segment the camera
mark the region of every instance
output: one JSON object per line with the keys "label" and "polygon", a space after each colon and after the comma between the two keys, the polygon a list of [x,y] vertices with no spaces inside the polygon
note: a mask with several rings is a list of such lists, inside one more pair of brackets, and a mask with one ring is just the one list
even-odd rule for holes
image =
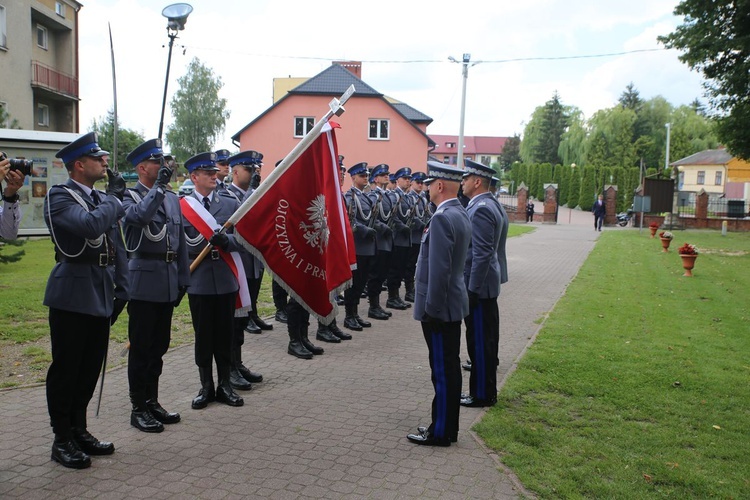
{"label": "camera", "polygon": [[[31,176],[31,170],[33,167],[33,160],[29,160],[16,158],[10,158],[9,161],[9,167],[11,171],[19,171],[25,176]],[[5,153],[0,153],[0,162],[8,157]]]}

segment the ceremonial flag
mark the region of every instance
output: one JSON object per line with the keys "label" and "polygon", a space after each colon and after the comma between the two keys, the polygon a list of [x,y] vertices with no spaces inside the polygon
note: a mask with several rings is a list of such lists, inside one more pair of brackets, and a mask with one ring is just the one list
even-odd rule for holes
{"label": "ceremonial flag", "polygon": [[339,178],[338,153],[334,130],[339,125],[328,121],[308,148],[293,162],[287,165],[281,164],[253,195],[260,194],[246,201],[252,205],[234,224],[234,237],[264,263],[279,284],[306,309],[327,325],[335,318],[336,312],[331,296],[349,286],[356,261],[353,237],[341,194]]}

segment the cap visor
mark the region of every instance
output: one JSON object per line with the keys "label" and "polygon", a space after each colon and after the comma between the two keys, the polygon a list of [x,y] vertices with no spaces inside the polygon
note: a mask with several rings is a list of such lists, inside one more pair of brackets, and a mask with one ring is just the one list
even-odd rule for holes
{"label": "cap visor", "polygon": [[99,151],[85,155],[86,156],[97,157],[108,156],[111,154],[107,151],[103,150],[99,150]]}

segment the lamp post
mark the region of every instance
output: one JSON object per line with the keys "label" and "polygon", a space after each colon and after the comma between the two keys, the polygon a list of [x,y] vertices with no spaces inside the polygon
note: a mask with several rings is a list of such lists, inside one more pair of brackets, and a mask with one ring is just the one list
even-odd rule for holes
{"label": "lamp post", "polygon": [[165,111],[168,85],[171,61],[172,52],[174,41],[177,37],[178,31],[184,30],[185,24],[189,15],[193,10],[192,6],[186,3],[176,3],[163,8],[162,15],[168,19],[167,32],[169,39],[169,47],[163,98],[158,136],[161,140],[163,133],[164,117]]}
{"label": "lamp post", "polygon": [[[461,63],[462,63],[462,71],[463,79],[461,107],[460,122],[458,143],[457,162],[457,166],[460,168],[464,168],[463,156],[464,140],[465,105],[466,97],[466,90],[468,75],[468,69],[471,56],[469,53],[464,53]],[[448,58],[451,62],[458,63],[460,62],[451,56]]]}

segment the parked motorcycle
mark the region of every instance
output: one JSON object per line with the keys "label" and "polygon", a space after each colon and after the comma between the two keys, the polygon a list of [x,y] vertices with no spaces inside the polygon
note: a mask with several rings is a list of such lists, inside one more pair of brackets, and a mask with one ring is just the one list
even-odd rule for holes
{"label": "parked motorcycle", "polygon": [[616,215],[617,223],[619,226],[624,227],[629,223],[632,218],[634,213],[632,209],[628,209],[626,212],[622,212]]}

